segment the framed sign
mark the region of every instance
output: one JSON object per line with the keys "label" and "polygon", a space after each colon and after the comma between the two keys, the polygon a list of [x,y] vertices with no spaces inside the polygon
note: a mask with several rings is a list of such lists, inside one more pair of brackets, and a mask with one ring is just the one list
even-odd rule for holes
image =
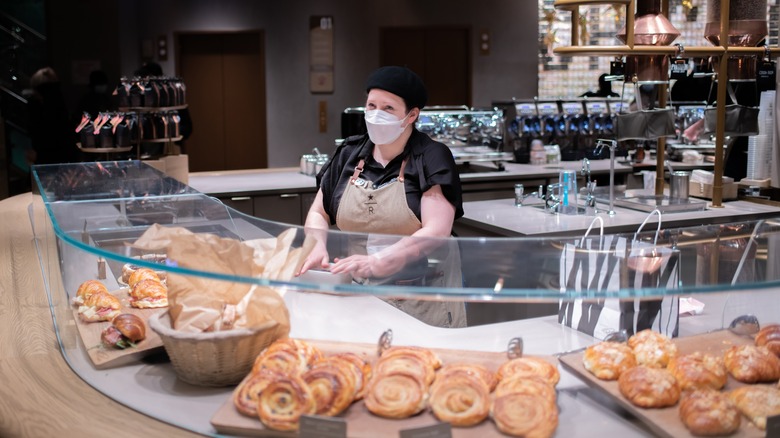
{"label": "framed sign", "polygon": [[333,71],[334,61],[333,16],[311,16],[309,25],[310,33],[310,54],[309,58],[310,72],[310,91],[313,93],[332,93],[334,90],[334,75]]}

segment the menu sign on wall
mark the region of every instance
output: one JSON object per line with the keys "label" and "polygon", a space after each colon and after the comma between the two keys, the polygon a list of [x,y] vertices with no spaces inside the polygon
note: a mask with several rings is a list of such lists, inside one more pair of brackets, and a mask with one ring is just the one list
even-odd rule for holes
{"label": "menu sign on wall", "polygon": [[311,16],[309,25],[310,31],[310,91],[313,93],[332,93],[334,90],[334,50],[333,27],[333,16]]}

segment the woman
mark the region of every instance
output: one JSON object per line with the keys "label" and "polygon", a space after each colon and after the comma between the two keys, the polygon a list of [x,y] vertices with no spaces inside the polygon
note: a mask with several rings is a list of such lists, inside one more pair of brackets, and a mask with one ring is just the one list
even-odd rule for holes
{"label": "woman", "polygon": [[[414,127],[427,98],[427,91],[420,77],[405,67],[387,66],[374,71],[367,80],[366,121],[368,134],[348,138],[317,176],[319,189],[306,220],[307,234],[317,238],[317,243],[304,264],[299,274],[311,268],[329,268],[332,273],[349,273],[359,282],[402,284],[424,284],[430,286],[461,287],[459,252],[455,242],[425,237],[442,238],[450,236],[454,219],[463,215],[460,182],[452,154],[448,147],[432,140]],[[429,324],[446,327],[465,326],[465,311],[462,303],[424,302],[409,300],[388,300],[394,305]],[[351,241],[349,257],[336,258],[331,266],[325,240],[326,232],[334,223],[340,230],[366,234],[367,238],[358,245]],[[428,267],[428,256],[439,261],[433,273]],[[422,266],[419,276],[409,276],[413,266]],[[387,235],[413,237],[399,239]]]}

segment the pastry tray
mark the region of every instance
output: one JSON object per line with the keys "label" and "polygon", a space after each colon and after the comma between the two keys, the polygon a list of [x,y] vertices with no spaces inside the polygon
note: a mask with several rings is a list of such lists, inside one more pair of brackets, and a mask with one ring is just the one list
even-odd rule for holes
{"label": "pastry tray", "polygon": [[[408,419],[387,419],[371,414],[361,400],[354,403],[338,417],[346,420],[349,437],[383,438],[397,438],[401,430],[430,426],[440,423],[428,409]],[[212,417],[211,424],[219,433],[246,436],[259,436],[292,437],[298,434],[279,432],[268,429],[257,419],[242,415],[234,407],[231,395]],[[482,365],[495,372],[501,364],[508,360],[505,352],[484,352],[460,350],[430,349],[438,354],[444,364],[459,363],[469,363]],[[327,341],[309,341],[322,350],[326,355],[342,352],[353,352],[373,363],[377,356],[377,346],[370,344],[346,343]],[[452,427],[452,437],[506,437],[497,428],[492,420],[489,418],[478,425],[466,428]],[[571,436],[565,433],[564,421],[560,420],[558,428],[558,436]],[[556,358],[547,356],[543,358],[558,366]]]}
{"label": "pastry tray", "polygon": [[144,321],[146,338],[132,347],[125,349],[119,349],[103,346],[100,339],[102,331],[112,323],[107,321],[95,322],[85,322],[78,316],[78,306],[72,304],[72,313],[81,340],[89,357],[96,369],[103,369],[116,367],[136,362],[142,358],[158,352],[162,349],[163,345],[161,338],[149,327],[147,321],[150,316],[162,311],[167,311],[167,308],[138,309],[130,306],[129,288],[121,288],[110,293],[120,299],[122,306],[120,312],[134,314],[138,316]]}
{"label": "pastry tray", "polygon": [[[661,437],[677,438],[684,437],[694,437],[680,420],[678,411],[679,403],[671,407],[656,409],[646,409],[635,406],[622,396],[619,390],[617,381],[604,381],[598,379],[585,369],[582,363],[584,351],[564,355],[559,358],[561,365],[575,374],[589,385],[599,389],[620,406],[624,408],[650,428],[654,433]],[[753,344],[753,338],[746,336],[739,336],[726,330],[722,330],[705,334],[673,339],[677,346],[680,355],[692,353],[696,351],[722,356],[727,349],[734,345]],[[753,425],[747,418],[743,416],[739,430],[729,437],[763,437],[767,434]],[[724,391],[746,385],[735,380],[729,375]]]}

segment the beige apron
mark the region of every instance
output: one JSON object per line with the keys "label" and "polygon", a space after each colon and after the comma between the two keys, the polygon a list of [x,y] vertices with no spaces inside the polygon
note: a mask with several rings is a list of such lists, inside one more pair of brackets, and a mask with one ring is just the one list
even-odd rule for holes
{"label": "beige apron", "polygon": [[[373,183],[359,177],[365,163],[361,158],[343,193],[336,215],[336,224],[340,230],[368,234],[364,241],[351,240],[350,251],[354,254],[374,254],[398,241],[400,236],[409,236],[421,228],[422,224],[408,205],[404,188],[404,171],[407,161],[402,162],[398,177],[376,188]],[[420,277],[395,281],[394,284],[422,284],[435,287],[462,287],[459,252],[456,240],[451,240],[428,256],[429,264],[421,269]],[[430,325],[442,327],[466,327],[466,316],[464,303],[388,299],[387,301],[403,311]]]}

